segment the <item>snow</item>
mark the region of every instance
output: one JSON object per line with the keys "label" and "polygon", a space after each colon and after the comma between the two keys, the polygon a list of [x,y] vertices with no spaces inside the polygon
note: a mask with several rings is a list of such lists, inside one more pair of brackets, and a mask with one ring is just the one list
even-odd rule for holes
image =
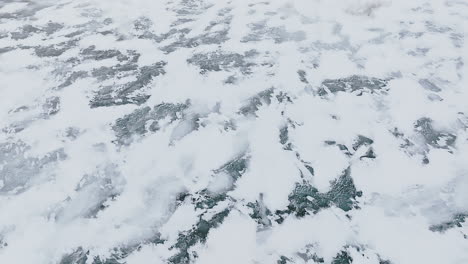
{"label": "snow", "polygon": [[200,0],[113,0],[7,0],[0,2],[0,263],[78,264],[119,263],[321,263],[335,263],[386,263],[468,263],[468,164],[468,78],[467,61],[468,5],[461,0]]}

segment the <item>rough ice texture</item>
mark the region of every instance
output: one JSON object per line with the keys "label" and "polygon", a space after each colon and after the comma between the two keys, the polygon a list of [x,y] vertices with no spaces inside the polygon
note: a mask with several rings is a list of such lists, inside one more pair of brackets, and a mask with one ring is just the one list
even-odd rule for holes
{"label": "rough ice texture", "polygon": [[462,0],[131,0],[0,0],[0,264],[145,264],[152,263],[195,264],[228,263],[433,264],[468,264],[468,100],[467,41],[468,5]]}

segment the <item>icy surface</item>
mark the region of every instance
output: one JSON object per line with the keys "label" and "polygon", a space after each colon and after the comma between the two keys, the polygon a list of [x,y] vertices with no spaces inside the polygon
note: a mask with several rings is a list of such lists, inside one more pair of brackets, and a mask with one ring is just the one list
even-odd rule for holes
{"label": "icy surface", "polygon": [[468,2],[463,0],[83,0],[0,0],[0,264],[136,264],[163,263],[182,264],[239,263],[426,264],[468,264],[468,43]]}

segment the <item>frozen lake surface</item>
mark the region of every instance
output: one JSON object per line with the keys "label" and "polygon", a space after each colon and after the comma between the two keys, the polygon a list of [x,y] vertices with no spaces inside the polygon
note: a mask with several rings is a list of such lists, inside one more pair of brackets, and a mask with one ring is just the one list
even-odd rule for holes
{"label": "frozen lake surface", "polygon": [[312,263],[351,264],[468,264],[468,115],[468,2],[464,0],[9,0],[0,0],[0,263],[9,264],[213,264],[267,264]]}

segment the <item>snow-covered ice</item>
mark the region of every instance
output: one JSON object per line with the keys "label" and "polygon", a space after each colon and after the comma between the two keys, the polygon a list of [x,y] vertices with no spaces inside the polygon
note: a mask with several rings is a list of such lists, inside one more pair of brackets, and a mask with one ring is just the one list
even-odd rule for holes
{"label": "snow-covered ice", "polygon": [[246,263],[416,264],[468,264],[468,115],[468,2],[464,0],[47,0],[0,0],[0,264],[131,264],[168,263],[177,264]]}

